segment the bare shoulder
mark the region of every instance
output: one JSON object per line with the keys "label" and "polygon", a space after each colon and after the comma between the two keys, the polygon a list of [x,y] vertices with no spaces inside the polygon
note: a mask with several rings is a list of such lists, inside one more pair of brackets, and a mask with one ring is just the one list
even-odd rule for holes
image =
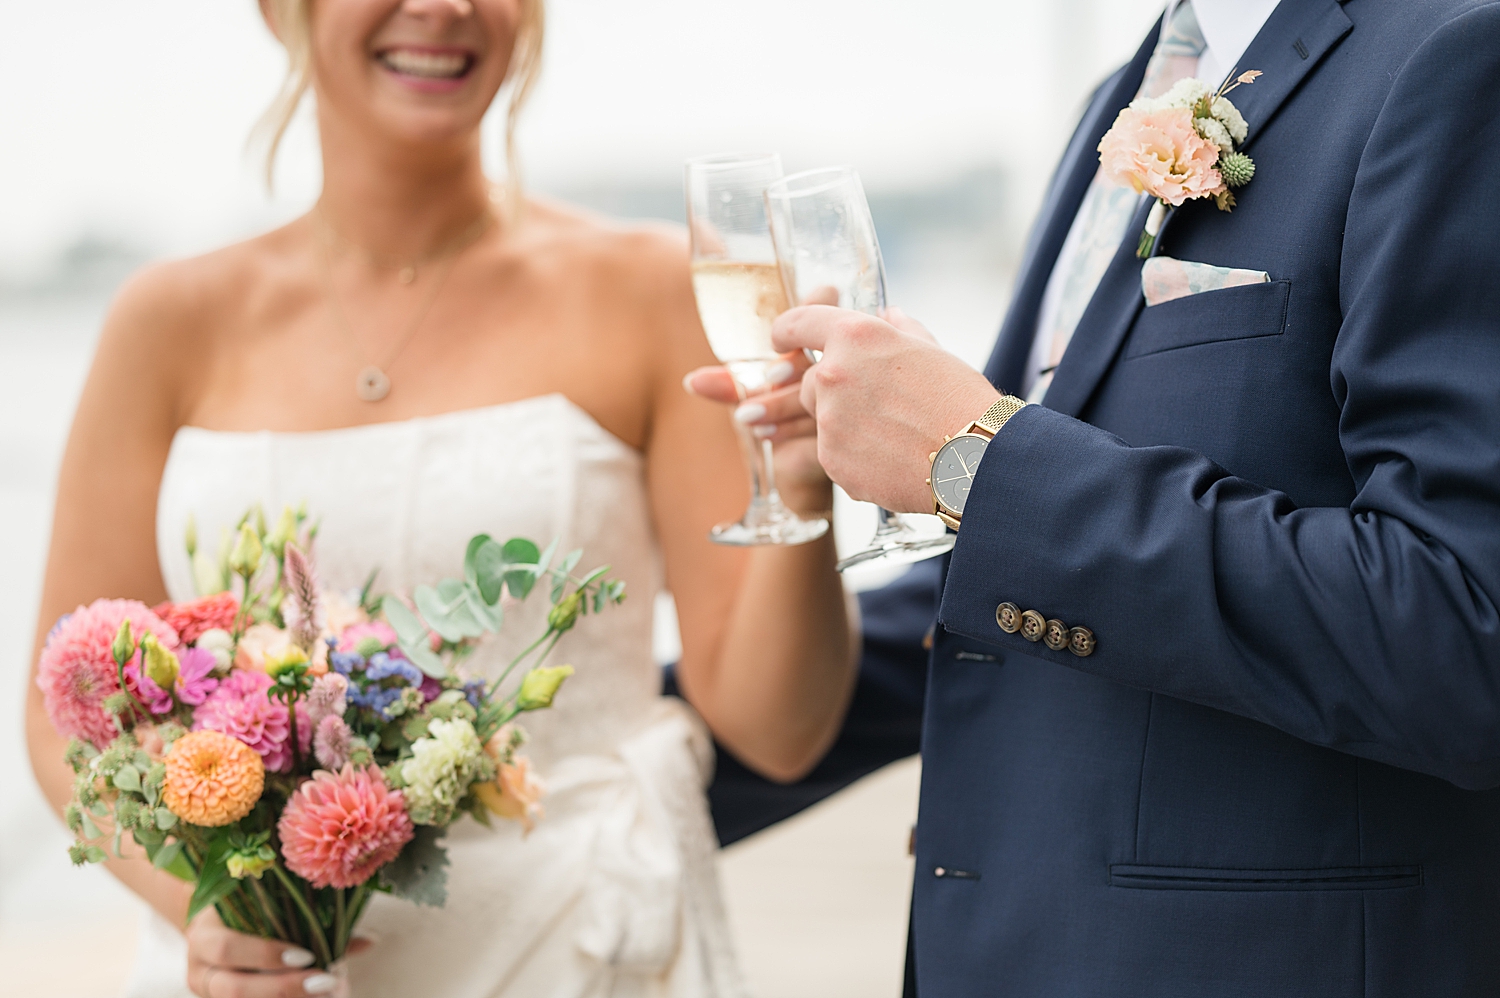
{"label": "bare shoulder", "polygon": [[534,257],[567,265],[575,278],[581,274],[603,285],[599,289],[617,298],[623,293],[628,299],[690,293],[687,234],[684,228],[664,221],[619,221],[562,202],[535,200],[529,202],[524,240]]}
{"label": "bare shoulder", "polygon": [[106,318],[98,350],[100,361],[153,373],[155,382],[186,384],[188,373],[211,362],[213,351],[236,326],[270,307],[273,288],[281,287],[301,269],[299,258],[306,255],[304,240],[298,238],[296,222],[283,228],[197,256],[156,262],[133,275],[120,288]]}

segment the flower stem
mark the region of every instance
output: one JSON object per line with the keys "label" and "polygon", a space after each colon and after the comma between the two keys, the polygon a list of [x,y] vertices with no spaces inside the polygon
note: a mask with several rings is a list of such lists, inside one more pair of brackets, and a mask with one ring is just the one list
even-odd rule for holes
{"label": "flower stem", "polygon": [[[541,645],[550,638],[554,645],[561,634],[553,628],[549,627],[540,637],[515,657],[495,681],[491,684],[488,695],[492,697],[497,693],[501,685],[519,663],[526,658]],[[543,659],[551,649],[550,645],[542,654]]]}
{"label": "flower stem", "polygon": [[290,894],[294,902],[301,913],[310,931],[311,939],[322,962],[322,967],[326,968],[333,960],[326,937],[316,915],[301,891],[279,864],[271,868]]}
{"label": "flower stem", "polygon": [[252,891],[265,917],[269,927],[276,937],[290,942],[285,929],[274,913],[274,907],[258,878],[250,877],[248,881]]}

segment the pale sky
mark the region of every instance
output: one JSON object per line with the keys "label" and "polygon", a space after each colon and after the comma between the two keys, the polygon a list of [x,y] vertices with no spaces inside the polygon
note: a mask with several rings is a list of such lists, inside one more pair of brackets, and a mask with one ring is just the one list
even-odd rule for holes
{"label": "pale sky", "polygon": [[[523,122],[520,144],[530,183],[544,189],[616,178],[672,182],[684,157],[731,148],[779,148],[790,170],[837,162],[856,165],[871,187],[945,178],[979,165],[1002,164],[1023,200],[1035,197],[1049,174],[1087,91],[1137,47],[1162,0],[800,0],[550,0],[546,63],[541,86]],[[309,128],[291,137],[277,198],[268,197],[244,148],[246,134],[277,86],[285,61],[248,0],[74,0],[68,3],[9,3],[0,29],[0,270],[22,278],[84,232],[124,238],[154,252],[192,253],[302,211],[317,191],[317,165]],[[498,130],[486,147],[499,163]]]}

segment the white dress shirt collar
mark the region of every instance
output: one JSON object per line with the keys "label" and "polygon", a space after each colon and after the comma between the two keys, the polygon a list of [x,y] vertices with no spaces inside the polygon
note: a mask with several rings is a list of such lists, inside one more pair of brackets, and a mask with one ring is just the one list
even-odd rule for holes
{"label": "white dress shirt collar", "polygon": [[[1257,68],[1238,65],[1245,52],[1278,4],[1279,0],[1191,0],[1200,27],[1208,47],[1200,58],[1197,77],[1215,87],[1233,71]],[[1163,23],[1167,25],[1179,4],[1190,0],[1169,0]]]}

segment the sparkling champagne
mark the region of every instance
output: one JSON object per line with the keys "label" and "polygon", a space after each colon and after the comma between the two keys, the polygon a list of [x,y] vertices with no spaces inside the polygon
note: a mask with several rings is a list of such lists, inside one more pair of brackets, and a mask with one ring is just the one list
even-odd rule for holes
{"label": "sparkling champagne", "polygon": [[772,323],[789,306],[776,263],[700,260],[692,263],[692,280],[700,318],[715,354],[736,376],[753,375],[778,357],[771,340]]}

